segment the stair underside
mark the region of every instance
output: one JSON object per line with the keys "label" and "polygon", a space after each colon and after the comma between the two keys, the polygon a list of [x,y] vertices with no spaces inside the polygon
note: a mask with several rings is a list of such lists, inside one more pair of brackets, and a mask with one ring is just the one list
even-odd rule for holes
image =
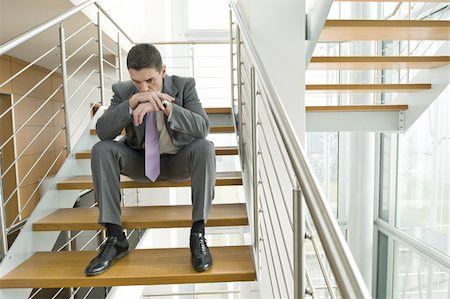
{"label": "stair underside", "polygon": [[423,90],[431,89],[431,84],[309,84],[305,85],[305,91],[325,92],[329,91],[334,92],[387,92],[385,91],[394,92],[401,92]]}
{"label": "stair underside", "polygon": [[113,267],[103,274],[91,277],[85,276],[84,269],[91,259],[97,255],[96,251],[39,252],[0,279],[0,288],[47,288],[105,286],[174,284],[187,283],[226,282],[237,281],[254,281],[256,278],[252,255],[252,248],[248,246],[229,246],[225,247],[209,247],[213,258],[213,266],[211,270],[201,273],[195,272],[192,268],[190,258],[190,250],[186,248],[154,249],[145,249],[133,250],[126,256],[115,262]]}
{"label": "stair underside", "polygon": [[308,70],[361,70],[384,69],[430,69],[450,64],[450,56],[318,56],[312,58],[308,67]]}
{"label": "stair underside", "polygon": [[[191,181],[184,181],[178,182],[172,181],[158,180],[154,182],[149,181],[147,182],[138,182],[131,179],[125,176],[121,176],[121,188],[141,188],[164,187],[191,187]],[[92,176],[75,176],[70,178],[63,182],[57,183],[57,190],[76,190],[93,189]],[[221,172],[217,173],[216,178],[216,186],[221,186],[242,185],[242,180],[241,173],[237,171],[230,172]]]}
{"label": "stair underside", "polygon": [[450,21],[396,20],[327,20],[320,36],[319,41],[323,42],[330,41],[370,40],[450,40]]}
{"label": "stair underside", "polygon": [[[185,227],[190,227],[192,224],[192,205],[175,205],[173,206],[154,206],[124,207],[121,209],[122,213],[122,226],[126,229],[170,228]],[[98,223],[99,212],[97,208],[68,208],[66,209],[60,209],[38,221],[33,224],[33,231],[39,231],[98,230],[105,228]],[[239,226],[248,225],[248,221],[246,213],[245,204],[241,203],[237,204],[213,204],[210,215],[208,219],[207,226]]]}
{"label": "stair underside", "polygon": [[[235,146],[226,146],[222,147],[215,147],[215,153],[217,156],[230,155],[238,155],[238,148]],[[85,151],[81,151],[76,153],[75,156],[76,159],[90,159],[91,157],[91,151],[89,150]]]}

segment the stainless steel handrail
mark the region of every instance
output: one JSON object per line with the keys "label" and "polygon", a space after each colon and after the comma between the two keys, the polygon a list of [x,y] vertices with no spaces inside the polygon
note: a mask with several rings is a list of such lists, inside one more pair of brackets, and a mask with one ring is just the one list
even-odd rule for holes
{"label": "stainless steel handrail", "polygon": [[62,21],[84,9],[95,2],[97,0],[87,0],[81,4],[68,10],[64,13],[45,22],[24,33],[9,41],[3,44],[0,48],[0,55],[1,55],[21,44],[36,36],[41,33],[55,25],[59,24]]}
{"label": "stainless steel handrail", "polygon": [[279,129],[282,139],[287,151],[307,205],[314,221],[326,255],[332,269],[342,295],[345,298],[371,298],[370,294],[365,284],[332,212],[327,203],[301,146],[297,136],[294,132],[289,119],[284,116],[287,114],[271,82],[260,57],[254,45],[245,23],[242,18],[235,2],[230,0],[229,3],[235,17],[235,21],[238,25],[240,29],[241,35],[244,39],[247,47],[252,55],[255,67],[259,76],[262,78],[261,83],[263,87],[269,95],[269,104],[271,112]]}

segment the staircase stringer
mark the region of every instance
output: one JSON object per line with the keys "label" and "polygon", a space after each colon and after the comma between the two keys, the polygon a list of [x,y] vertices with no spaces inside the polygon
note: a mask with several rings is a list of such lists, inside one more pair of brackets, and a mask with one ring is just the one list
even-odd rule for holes
{"label": "staircase stringer", "polygon": [[[412,83],[427,82],[431,83],[432,87],[430,90],[419,91],[406,94],[400,94],[394,101],[394,103],[408,103],[408,109],[406,113],[405,124],[405,131],[409,129],[428,108],[439,96],[447,87],[450,82],[450,65],[446,65],[432,69],[424,69],[419,71],[408,83]],[[447,40],[432,56],[440,56],[449,55],[450,44]]]}

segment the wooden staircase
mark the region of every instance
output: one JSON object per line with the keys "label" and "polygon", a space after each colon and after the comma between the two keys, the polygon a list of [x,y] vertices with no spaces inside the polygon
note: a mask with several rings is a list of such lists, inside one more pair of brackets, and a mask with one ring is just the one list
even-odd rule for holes
{"label": "wooden staircase", "polygon": [[[113,267],[103,274],[91,277],[85,277],[84,269],[91,259],[96,255],[95,251],[38,252],[6,275],[0,278],[0,288],[44,288],[87,287],[166,284],[214,282],[254,281],[256,277],[251,246],[233,246],[219,247],[209,246],[213,257],[213,266],[211,270],[201,273],[195,272],[192,268],[189,248],[143,249],[130,250],[129,254],[116,262]],[[173,205],[171,206],[122,207],[122,219],[124,229],[181,228],[191,226],[191,205]],[[97,224],[99,212],[97,208],[68,208],[60,209],[33,223],[32,228],[35,232],[58,231],[100,230],[105,228]],[[234,204],[213,204],[207,226],[248,226],[248,221],[245,204],[237,203]],[[235,132],[230,108],[206,108],[215,132],[224,133]],[[121,176],[121,188],[190,187],[190,181],[176,182],[162,180],[154,182],[136,182],[126,176]],[[84,175],[68,178],[56,185],[57,190],[81,190],[93,188],[92,177]],[[216,186],[238,186],[243,184],[240,171],[217,172]],[[238,155],[238,149],[234,145],[225,147],[216,147],[216,155]],[[74,155],[76,159],[90,159],[90,150],[78,152]]]}

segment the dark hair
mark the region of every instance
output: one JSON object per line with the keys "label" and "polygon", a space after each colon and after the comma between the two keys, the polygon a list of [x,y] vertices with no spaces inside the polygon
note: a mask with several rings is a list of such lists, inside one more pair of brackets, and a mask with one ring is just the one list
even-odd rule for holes
{"label": "dark hair", "polygon": [[156,47],[150,44],[138,44],[131,48],[128,54],[127,59],[127,68],[129,69],[131,68],[139,71],[144,68],[154,68],[157,72],[161,71],[162,65],[162,59],[160,54]]}

